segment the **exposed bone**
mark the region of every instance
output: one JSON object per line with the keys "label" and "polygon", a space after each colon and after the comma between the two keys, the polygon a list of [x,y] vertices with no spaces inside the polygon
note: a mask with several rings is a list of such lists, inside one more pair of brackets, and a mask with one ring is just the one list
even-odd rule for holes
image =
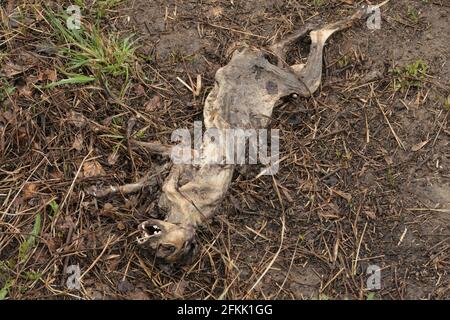
{"label": "exposed bone", "polygon": [[169,145],[162,144],[153,142],[145,142],[129,139],[132,144],[138,145],[144,148],[150,152],[151,153],[167,156],[170,156],[172,152],[173,147]]}
{"label": "exposed bone", "polygon": [[154,170],[157,172],[152,172],[152,174],[147,173],[147,174],[136,182],[119,186],[110,186],[106,188],[99,190],[95,187],[90,190],[89,189],[89,193],[98,198],[102,198],[108,196],[118,193],[125,195],[130,194],[136,192],[140,190],[144,187],[152,187],[157,185],[157,181],[155,177],[160,174],[167,170],[172,166],[168,163]]}
{"label": "exposed bone", "polygon": [[[264,57],[267,51],[248,46],[234,52],[232,59],[227,65],[217,71],[215,78],[216,82],[205,103],[204,110],[205,129],[216,128],[221,135],[225,135],[225,130],[230,128],[239,129],[262,129],[267,127],[274,108],[281,98],[294,94],[304,97],[310,96],[320,87],[322,70],[322,53],[326,41],[335,32],[350,27],[355,21],[365,18],[369,13],[365,6],[345,20],[326,25],[318,30],[313,30],[317,24],[313,23],[305,26],[290,36],[269,48],[279,60],[277,65],[272,64]],[[235,166],[224,163],[213,164],[218,154],[224,154],[226,146],[208,139],[201,144],[202,156],[199,166],[174,164],[163,186],[158,206],[167,213],[164,221],[152,219],[143,223],[138,227],[142,235],[137,239],[141,245],[156,252],[156,256],[164,259],[168,262],[180,261],[193,256],[195,249],[194,237],[197,227],[211,218],[230,186]],[[285,66],[286,55],[289,48],[302,37],[306,36],[310,31],[311,47],[306,65]],[[149,145],[154,150],[159,150],[160,146]],[[162,148],[162,153],[166,154],[169,150]]]}

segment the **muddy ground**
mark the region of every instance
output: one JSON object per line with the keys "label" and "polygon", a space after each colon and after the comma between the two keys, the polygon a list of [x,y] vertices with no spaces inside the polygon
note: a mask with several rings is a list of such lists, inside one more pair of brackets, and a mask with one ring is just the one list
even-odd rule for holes
{"label": "muddy ground", "polygon": [[[133,182],[168,161],[128,144],[127,138],[170,143],[170,133],[176,128],[193,128],[194,120],[202,120],[202,105],[213,84],[216,70],[228,62],[233,47],[241,42],[264,47],[313,18],[327,23],[348,16],[365,1],[260,1],[254,0],[164,1],[160,0],[74,1],[82,7],[83,25],[98,25],[103,38],[110,34],[137,39],[127,75],[106,73],[98,61],[73,70],[95,79],[90,82],[47,86],[68,77],[64,71],[70,60],[60,52],[69,45],[51,28],[47,12],[62,13],[70,3],[66,1],[45,2],[37,1],[3,1],[0,40],[1,83],[0,99],[0,299],[65,298],[105,299],[246,299],[448,299],[450,295],[450,179],[448,114],[450,109],[450,7],[446,1],[392,0],[381,9],[381,29],[370,30],[365,21],[332,37],[325,50],[323,80],[320,90],[312,98],[287,99],[274,113],[271,128],[280,128],[280,170],[276,175],[255,178],[261,167],[241,167],[216,217],[199,232],[200,253],[192,265],[174,266],[162,264],[136,246],[136,226],[151,216],[163,215],[156,206],[166,172],[155,175],[156,185],[134,194],[95,199],[88,190]],[[289,55],[290,62],[305,61],[309,46],[307,38]],[[81,287],[68,288],[71,266],[80,266]],[[379,267],[380,288],[368,287],[369,269]],[[181,81],[195,88],[198,74],[202,80],[199,94],[194,94]]]}

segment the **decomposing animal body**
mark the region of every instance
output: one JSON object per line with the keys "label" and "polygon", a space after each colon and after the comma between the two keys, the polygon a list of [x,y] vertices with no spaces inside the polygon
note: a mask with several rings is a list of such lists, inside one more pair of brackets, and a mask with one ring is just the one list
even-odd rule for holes
{"label": "decomposing animal body", "polygon": [[[217,71],[215,78],[215,85],[205,102],[204,111],[204,124],[206,129],[215,128],[220,132],[233,128],[249,128],[258,129],[265,128],[268,124],[274,108],[280,99],[294,94],[303,97],[311,96],[320,86],[322,71],[322,55],[325,43],[334,32],[350,27],[355,22],[367,17],[372,13],[364,6],[347,19],[318,28],[318,23],[309,23],[285,39],[263,50],[248,46],[235,51],[229,63]],[[224,145],[207,139],[203,141],[200,165],[174,164],[163,186],[159,206],[166,215],[164,220],[151,219],[140,224],[138,242],[142,246],[155,252],[157,257],[169,262],[179,262],[193,256],[196,248],[195,235],[198,227],[213,216],[216,208],[223,199],[232,180],[234,165],[209,161],[223,151]],[[310,51],[307,63],[288,66],[285,61],[289,48],[309,34],[311,41]],[[153,151],[169,154],[170,149],[149,144]],[[268,57],[270,53],[277,61],[276,65],[269,62]],[[140,186],[135,184],[133,190]]]}

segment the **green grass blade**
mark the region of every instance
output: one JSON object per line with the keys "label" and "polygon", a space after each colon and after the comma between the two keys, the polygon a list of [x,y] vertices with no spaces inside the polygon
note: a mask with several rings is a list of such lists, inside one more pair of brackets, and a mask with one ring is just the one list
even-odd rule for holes
{"label": "green grass blade", "polygon": [[0,301],[5,299],[9,292],[9,290],[12,286],[13,285],[13,281],[11,280],[7,280],[3,287],[3,288],[0,289]]}
{"label": "green grass blade", "polygon": [[41,215],[38,213],[36,216],[34,226],[32,231],[30,235],[25,242],[22,243],[19,248],[19,260],[20,262],[24,262],[28,257],[28,255],[32,248],[36,245],[37,241],[36,241],[38,236],[39,236],[41,229]]}
{"label": "green grass blade", "polygon": [[82,84],[91,82],[96,80],[96,78],[91,76],[78,75],[72,77],[55,82],[53,82],[42,87],[42,88],[47,89],[52,88],[63,85],[70,84]]}

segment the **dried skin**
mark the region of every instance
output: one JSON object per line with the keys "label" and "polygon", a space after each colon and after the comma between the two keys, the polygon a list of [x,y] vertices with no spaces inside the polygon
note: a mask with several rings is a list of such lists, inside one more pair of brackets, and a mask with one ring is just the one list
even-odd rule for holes
{"label": "dried skin", "polygon": [[[349,18],[314,31],[314,24],[306,25],[291,36],[269,48],[279,60],[277,66],[268,61],[265,51],[247,46],[236,51],[228,64],[216,72],[214,88],[209,95],[204,105],[204,123],[206,129],[214,128],[225,137],[225,129],[261,129],[266,128],[275,106],[281,98],[294,94],[305,97],[314,93],[320,87],[322,68],[322,53],[326,41],[334,32],[350,27],[352,23],[367,16],[368,9],[362,8]],[[152,219],[141,224],[139,228],[142,234],[138,241],[142,245],[156,252],[157,256],[164,259],[168,262],[183,261],[193,256],[195,252],[194,238],[196,229],[214,214],[215,210],[224,197],[231,183],[234,165],[214,162],[219,154],[225,154],[226,143],[213,142],[209,139],[205,139],[201,147],[201,160],[199,165],[174,165],[163,187],[159,205],[167,214],[164,221]],[[289,47],[305,36],[310,31],[311,45],[307,65],[284,66],[284,59]],[[156,152],[159,147],[151,146]],[[167,154],[167,148],[163,152]]]}

